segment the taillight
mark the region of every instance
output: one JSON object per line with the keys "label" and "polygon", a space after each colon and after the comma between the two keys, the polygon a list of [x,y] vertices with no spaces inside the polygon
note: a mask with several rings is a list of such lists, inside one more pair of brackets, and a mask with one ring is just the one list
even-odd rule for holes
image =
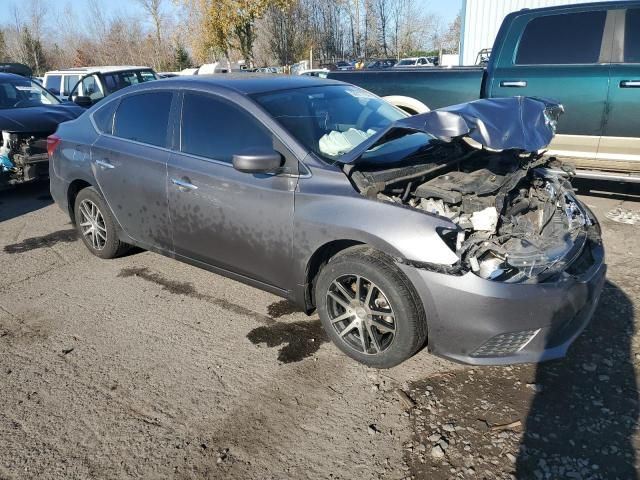
{"label": "taillight", "polygon": [[47,149],[48,157],[51,158],[57,147],[61,141],[61,138],[54,134],[53,134],[47,137]]}

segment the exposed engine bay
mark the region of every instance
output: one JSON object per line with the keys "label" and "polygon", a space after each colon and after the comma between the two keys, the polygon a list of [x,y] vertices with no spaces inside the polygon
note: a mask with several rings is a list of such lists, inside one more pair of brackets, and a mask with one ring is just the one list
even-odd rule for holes
{"label": "exposed engine bay", "polygon": [[360,165],[346,168],[347,174],[358,191],[364,195],[382,201],[391,202],[449,219],[454,226],[438,233],[461,260],[447,272],[461,274],[470,270],[485,279],[512,283],[519,282],[540,282],[564,270],[582,254],[593,221],[575,198],[571,185],[566,177],[547,173],[546,167],[556,160],[537,153],[525,154],[515,150],[494,151],[474,148],[463,141],[436,143],[428,150],[393,167]]}
{"label": "exposed engine bay", "polygon": [[27,182],[41,178],[46,178],[48,174],[47,140],[46,135],[26,133],[11,133],[7,131],[2,131],[0,141],[0,185],[5,184],[14,184]]}

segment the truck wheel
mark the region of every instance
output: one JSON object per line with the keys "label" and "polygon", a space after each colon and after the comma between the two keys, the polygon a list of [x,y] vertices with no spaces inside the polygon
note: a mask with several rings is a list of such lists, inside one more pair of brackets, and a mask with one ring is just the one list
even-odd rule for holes
{"label": "truck wheel", "polygon": [[384,100],[412,115],[429,112],[430,110],[428,106],[418,100],[410,97],[395,95],[391,95],[383,97],[383,101]]}
{"label": "truck wheel", "polygon": [[365,247],[356,247],[344,251],[332,258],[319,273],[315,291],[316,304],[323,327],[336,346],[352,358],[368,366],[378,368],[390,368],[409,358],[424,345],[427,335],[426,318],[422,304],[410,281],[386,256],[375,250]]}
{"label": "truck wheel", "polygon": [[116,223],[101,194],[94,187],[87,187],[79,192],[75,200],[74,210],[77,230],[87,248],[95,255],[104,259],[115,258],[125,253],[131,246],[119,240]]}

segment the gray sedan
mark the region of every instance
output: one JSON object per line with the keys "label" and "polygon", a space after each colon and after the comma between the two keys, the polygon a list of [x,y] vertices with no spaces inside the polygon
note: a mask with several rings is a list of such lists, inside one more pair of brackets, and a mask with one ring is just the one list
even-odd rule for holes
{"label": "gray sedan", "polygon": [[439,355],[476,365],[539,361],[562,356],[593,314],[606,275],[597,219],[574,195],[564,171],[536,152],[550,141],[561,107],[535,99],[493,99],[410,117],[369,92],[341,82],[301,77],[246,78],[241,79],[196,77],[167,79],[121,90],[90,109],[76,120],[64,123],[49,140],[51,192],[58,205],[68,212],[89,251],[102,258],[116,258],[133,244],[283,296],[308,313],[317,310],[328,335],[343,352],[366,365],[383,368],[399,364],[425,346]]}

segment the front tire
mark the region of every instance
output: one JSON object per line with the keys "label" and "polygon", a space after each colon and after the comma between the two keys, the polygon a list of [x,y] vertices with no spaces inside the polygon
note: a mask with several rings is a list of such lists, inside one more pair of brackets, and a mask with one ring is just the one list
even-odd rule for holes
{"label": "front tire", "polygon": [[390,368],[409,358],[424,345],[427,336],[426,317],[422,304],[410,281],[387,256],[373,249],[365,247],[354,247],[338,254],[327,263],[318,276],[315,292],[316,304],[323,327],[336,346],[350,357],[368,366],[378,368]]}
{"label": "front tire", "polygon": [[99,257],[105,259],[115,258],[123,254],[129,249],[129,245],[119,240],[116,222],[100,193],[94,187],[87,187],[79,192],[76,198],[74,207],[76,226],[79,235],[90,252]]}

